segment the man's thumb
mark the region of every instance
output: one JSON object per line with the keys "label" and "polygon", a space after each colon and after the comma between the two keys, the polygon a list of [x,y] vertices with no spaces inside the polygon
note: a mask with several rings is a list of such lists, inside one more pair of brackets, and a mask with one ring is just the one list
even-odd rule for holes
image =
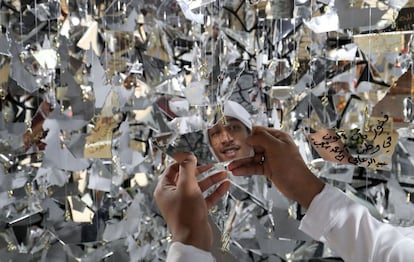
{"label": "man's thumb", "polygon": [[179,186],[185,186],[192,183],[196,183],[196,173],[197,159],[193,154],[189,154],[182,158],[182,159],[179,163],[179,174],[177,184]]}

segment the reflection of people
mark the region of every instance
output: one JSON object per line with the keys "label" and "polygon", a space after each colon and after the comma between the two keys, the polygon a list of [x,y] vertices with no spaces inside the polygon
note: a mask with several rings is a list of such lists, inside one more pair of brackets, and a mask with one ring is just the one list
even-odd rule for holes
{"label": "reflection of people", "polygon": [[[212,256],[208,251],[212,248],[213,234],[212,229],[208,219],[208,209],[212,206],[226,193],[230,186],[230,181],[223,181],[228,175],[224,172],[220,172],[210,176],[198,182],[196,178],[197,175],[207,170],[210,167],[196,167],[197,159],[191,154],[181,155],[181,159],[176,163],[168,167],[161,178],[154,192],[154,196],[157,204],[171,232],[174,241],[169,250],[168,261],[197,261],[196,258],[201,259],[198,261],[214,261]],[[202,193],[213,185],[220,182],[221,183],[210,195],[205,198]],[[191,252],[184,252],[188,250]]]}
{"label": "reflection of people", "polygon": [[[222,111],[225,118],[224,121],[220,120],[217,124],[210,128],[207,133],[210,150],[217,161],[224,162],[251,156],[254,154],[252,147],[246,143],[247,137],[251,134],[252,126],[251,115],[243,106],[236,102],[229,100],[223,104]],[[223,252],[223,247],[220,245],[223,241],[223,234],[212,218],[210,216],[210,222],[215,229],[216,229],[213,234],[214,245],[211,251],[218,262],[219,261],[223,261],[227,262],[238,261],[232,255],[226,252]],[[248,178],[242,178],[237,178],[237,184],[241,185],[248,191],[255,184],[250,177]],[[235,198],[240,198],[240,192],[237,187],[231,187],[230,192],[230,198],[226,200],[228,205]],[[243,193],[244,200],[249,199]],[[236,182],[234,176],[232,181]]]}
{"label": "reflection of people", "polygon": [[208,138],[212,151],[218,160],[222,162],[239,158],[251,156],[253,152],[252,147],[245,142],[247,137],[250,135],[252,127],[251,117],[247,110],[237,103],[233,101],[226,101],[223,106],[223,114],[225,117],[225,124],[221,121],[208,130]]}
{"label": "reflection of people", "polygon": [[[311,173],[303,160],[295,143],[287,133],[273,129],[262,127],[255,127],[247,141],[254,149],[255,153],[253,157],[233,161],[228,167],[235,175],[243,176],[253,174],[262,174],[269,178],[278,189],[288,197],[296,201],[306,208],[307,212],[301,222],[300,229],[315,239],[325,241],[329,247],[346,261],[410,261],[414,254],[414,227],[401,228],[382,223],[371,216],[366,208],[350,199],[341,191],[324,183]],[[186,246],[180,249],[174,248],[169,252],[185,256],[192,257],[194,261],[202,258],[198,252],[200,250]],[[173,258],[168,257],[167,261],[178,261]],[[202,261],[215,261],[212,257]],[[195,246],[191,241],[185,244]],[[180,204],[186,206],[185,200]]]}
{"label": "reflection of people", "polygon": [[23,135],[24,148],[27,150],[33,146],[37,146],[40,150],[44,150],[45,144],[41,141],[47,133],[43,128],[43,124],[46,119],[48,114],[52,111],[52,106],[48,101],[44,100],[40,105],[36,113],[31,121],[31,126]]}

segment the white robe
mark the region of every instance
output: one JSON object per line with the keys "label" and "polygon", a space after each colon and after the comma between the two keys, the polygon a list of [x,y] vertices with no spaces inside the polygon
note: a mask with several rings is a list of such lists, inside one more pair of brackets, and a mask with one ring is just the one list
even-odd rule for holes
{"label": "white robe", "polygon": [[[371,216],[366,208],[347,197],[343,192],[336,188],[327,184],[322,191],[312,201],[310,206],[302,220],[299,228],[313,238],[324,242],[343,259],[350,262],[357,261],[369,261],[376,262],[387,261],[391,262],[406,261],[414,261],[414,227],[398,227],[383,223]],[[204,262],[216,261],[211,253],[195,248],[195,247],[176,242],[171,245],[168,252],[167,261],[172,262],[178,261],[183,262],[191,261]]]}

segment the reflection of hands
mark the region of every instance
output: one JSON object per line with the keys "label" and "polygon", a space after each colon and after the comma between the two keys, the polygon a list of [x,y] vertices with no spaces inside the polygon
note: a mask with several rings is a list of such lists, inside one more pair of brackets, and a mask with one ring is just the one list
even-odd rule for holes
{"label": "reflection of hands", "polygon": [[247,143],[253,146],[255,153],[253,157],[244,159],[236,160],[231,163],[228,168],[234,175],[239,176],[257,174],[262,174],[269,178],[273,183],[284,195],[293,200],[297,201],[302,205],[307,208],[315,195],[319,193],[323,188],[324,184],[315,176],[310,171],[303,160],[295,143],[289,134],[279,130],[258,126],[253,128],[252,135],[247,139]]}
{"label": "reflection of hands", "polygon": [[188,245],[192,245],[198,248],[209,251],[212,245],[213,238],[211,226],[208,222],[208,210],[226,193],[230,186],[230,181],[225,181],[214,190],[210,195],[205,198],[202,193],[213,185],[224,180],[227,176],[226,172],[219,172],[202,180],[197,182],[196,176],[209,169],[212,166],[196,167],[197,160],[195,156],[188,154],[179,162],[175,163],[168,167],[160,179],[154,192],[154,196],[157,204],[173,236],[173,241],[177,241]]}

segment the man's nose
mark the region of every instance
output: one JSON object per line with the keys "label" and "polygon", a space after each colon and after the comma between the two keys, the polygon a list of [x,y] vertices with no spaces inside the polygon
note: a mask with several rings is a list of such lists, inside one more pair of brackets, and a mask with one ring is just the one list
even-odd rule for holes
{"label": "man's nose", "polygon": [[231,136],[230,132],[226,131],[228,130],[223,130],[221,138],[221,142],[223,143],[227,143],[233,141],[233,137]]}

